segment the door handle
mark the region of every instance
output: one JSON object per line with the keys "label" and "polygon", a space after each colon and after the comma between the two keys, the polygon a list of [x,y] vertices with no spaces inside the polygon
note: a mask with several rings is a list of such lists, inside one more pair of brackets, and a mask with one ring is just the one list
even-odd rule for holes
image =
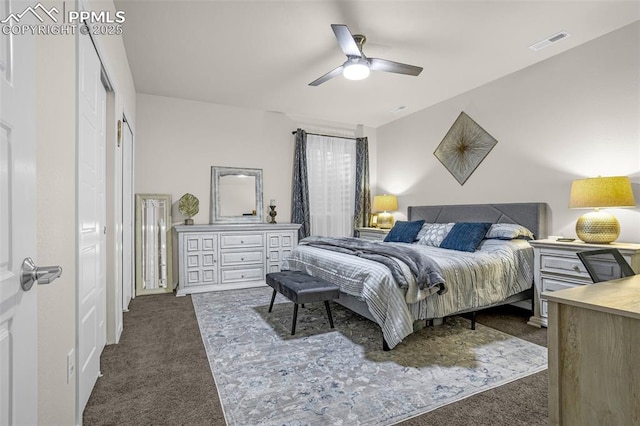
{"label": "door handle", "polygon": [[28,257],[24,259],[22,266],[20,279],[21,285],[24,291],[29,291],[36,280],[39,284],[48,284],[62,275],[62,268],[59,266],[53,266],[37,267],[32,259]]}

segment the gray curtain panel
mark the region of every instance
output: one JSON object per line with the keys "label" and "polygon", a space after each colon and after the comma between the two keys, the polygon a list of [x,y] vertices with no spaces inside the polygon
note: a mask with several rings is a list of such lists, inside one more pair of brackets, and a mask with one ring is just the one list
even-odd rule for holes
{"label": "gray curtain panel", "polygon": [[299,239],[302,239],[310,235],[311,224],[310,221],[310,210],[307,162],[307,136],[305,131],[301,129],[297,129],[295,136],[295,142],[293,172],[292,201],[291,221],[302,225],[299,231]]}
{"label": "gray curtain panel", "polygon": [[354,223],[354,236],[357,236],[356,228],[368,226],[368,220],[370,215],[371,209],[369,177],[369,165],[368,142],[367,137],[356,138],[356,175],[355,198]]}

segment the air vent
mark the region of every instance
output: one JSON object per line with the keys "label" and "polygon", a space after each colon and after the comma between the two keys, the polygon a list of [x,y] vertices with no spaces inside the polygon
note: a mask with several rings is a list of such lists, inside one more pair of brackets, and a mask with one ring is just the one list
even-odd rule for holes
{"label": "air vent", "polygon": [[540,50],[550,45],[570,36],[570,34],[564,31],[562,31],[536,43],[528,47],[532,50],[536,51]]}

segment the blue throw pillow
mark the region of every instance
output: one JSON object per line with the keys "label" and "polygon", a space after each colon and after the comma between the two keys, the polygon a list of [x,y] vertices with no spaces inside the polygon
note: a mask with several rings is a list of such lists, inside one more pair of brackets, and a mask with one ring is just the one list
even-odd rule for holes
{"label": "blue throw pillow", "polygon": [[475,252],[480,243],[484,238],[491,225],[490,223],[478,223],[461,222],[453,224],[454,226],[439,246],[442,248],[470,252]]}
{"label": "blue throw pillow", "polygon": [[386,236],[384,240],[386,242],[397,242],[412,243],[420,230],[425,220],[423,220],[409,222],[405,221],[397,221],[391,230]]}

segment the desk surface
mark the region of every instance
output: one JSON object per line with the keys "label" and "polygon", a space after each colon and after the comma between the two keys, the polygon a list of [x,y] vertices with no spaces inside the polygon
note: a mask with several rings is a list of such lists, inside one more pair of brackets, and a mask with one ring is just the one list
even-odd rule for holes
{"label": "desk surface", "polygon": [[613,314],[638,319],[640,319],[640,275],[636,275],[631,277],[623,278],[616,280],[581,286],[563,290],[542,293],[542,297],[550,301]]}

